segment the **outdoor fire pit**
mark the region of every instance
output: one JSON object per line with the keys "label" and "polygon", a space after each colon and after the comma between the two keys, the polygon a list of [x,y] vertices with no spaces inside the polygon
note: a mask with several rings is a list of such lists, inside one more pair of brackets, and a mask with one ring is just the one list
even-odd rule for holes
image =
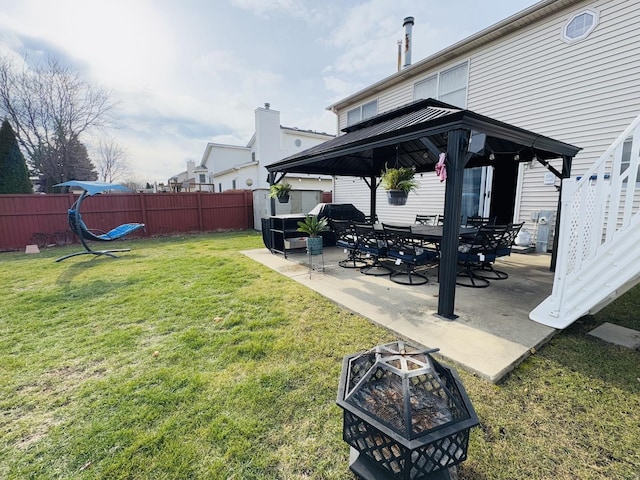
{"label": "outdoor fire pit", "polygon": [[442,365],[429,355],[439,349],[421,350],[407,343],[400,341],[378,346],[367,352],[350,355],[344,358],[337,400],[338,405],[344,409],[343,439],[352,447],[352,453],[358,456],[349,467],[359,479],[450,479],[448,468],[466,460],[470,429],[479,423],[472,405],[455,370]]}

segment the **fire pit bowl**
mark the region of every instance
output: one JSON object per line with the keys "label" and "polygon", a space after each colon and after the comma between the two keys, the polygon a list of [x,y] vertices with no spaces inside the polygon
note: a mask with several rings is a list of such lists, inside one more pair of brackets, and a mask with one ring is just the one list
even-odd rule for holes
{"label": "fire pit bowl", "polygon": [[378,346],[366,352],[349,355],[344,358],[337,399],[337,404],[344,410],[343,438],[358,454],[350,467],[359,479],[450,479],[448,469],[466,460],[470,429],[480,422],[455,370],[440,364],[429,355],[439,349],[422,350],[402,341]]}

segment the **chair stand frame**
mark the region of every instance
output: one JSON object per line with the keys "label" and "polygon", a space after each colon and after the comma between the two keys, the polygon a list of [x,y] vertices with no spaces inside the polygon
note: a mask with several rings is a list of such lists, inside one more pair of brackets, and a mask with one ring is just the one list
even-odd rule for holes
{"label": "chair stand frame", "polygon": [[428,278],[424,275],[417,272],[415,270],[411,265],[407,264],[407,269],[403,271],[396,271],[392,272],[390,276],[390,280],[396,283],[404,285],[422,285],[428,283]]}
{"label": "chair stand frame", "polygon": [[482,264],[479,268],[475,269],[474,272],[476,277],[488,280],[503,280],[509,278],[509,275],[505,272],[498,270],[494,269],[492,264],[487,262]]}
{"label": "chair stand frame", "polygon": [[392,270],[388,267],[384,266],[379,260],[378,258],[372,258],[373,262],[372,263],[360,268],[360,272],[365,275],[376,276],[388,276],[392,274]]}
{"label": "chair stand frame", "polygon": [[485,288],[490,286],[490,281],[487,279],[477,275],[471,264],[465,265],[465,269],[459,272],[458,273],[456,279],[456,285],[465,287],[478,288]]}
{"label": "chair stand frame", "polygon": [[369,266],[368,262],[361,258],[356,251],[350,251],[347,258],[338,262],[338,265],[343,268],[349,268],[353,269],[357,268],[361,269]]}

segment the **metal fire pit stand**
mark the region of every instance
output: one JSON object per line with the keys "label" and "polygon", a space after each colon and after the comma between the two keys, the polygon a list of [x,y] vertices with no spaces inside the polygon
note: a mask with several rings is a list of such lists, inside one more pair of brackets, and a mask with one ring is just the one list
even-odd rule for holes
{"label": "metal fire pit stand", "polygon": [[[354,474],[358,480],[394,480],[394,477],[371,460],[366,455],[362,455],[352,447],[350,447],[350,469]],[[455,480],[456,476],[452,477],[448,468],[431,474],[423,478],[426,480]]]}
{"label": "metal fire pit stand", "polygon": [[337,402],[343,410],[343,440],[351,446],[350,469],[361,480],[451,480],[452,475],[457,478],[455,466],[467,459],[470,429],[480,423],[455,369],[439,364],[430,354],[439,349],[421,350],[403,341],[378,346],[368,351],[344,357]]}

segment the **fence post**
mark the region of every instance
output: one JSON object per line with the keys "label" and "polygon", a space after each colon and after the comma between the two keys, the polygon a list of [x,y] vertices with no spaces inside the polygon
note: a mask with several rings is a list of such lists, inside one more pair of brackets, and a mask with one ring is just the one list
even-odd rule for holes
{"label": "fence post", "polygon": [[141,212],[142,222],[145,226],[146,227],[142,230],[144,231],[146,236],[150,236],[152,234],[150,233],[148,224],[147,219],[146,204],[145,200],[144,193],[141,192],[137,195],[139,195],[140,201],[140,208]]}
{"label": "fence post", "polygon": [[253,193],[251,190],[247,191],[245,190],[244,200],[246,215],[246,229],[252,229],[253,213]]}
{"label": "fence post", "polygon": [[200,191],[196,192],[197,200],[198,219],[198,223],[199,231],[204,231],[203,216],[202,206],[202,202],[201,197],[202,193],[203,192]]}

